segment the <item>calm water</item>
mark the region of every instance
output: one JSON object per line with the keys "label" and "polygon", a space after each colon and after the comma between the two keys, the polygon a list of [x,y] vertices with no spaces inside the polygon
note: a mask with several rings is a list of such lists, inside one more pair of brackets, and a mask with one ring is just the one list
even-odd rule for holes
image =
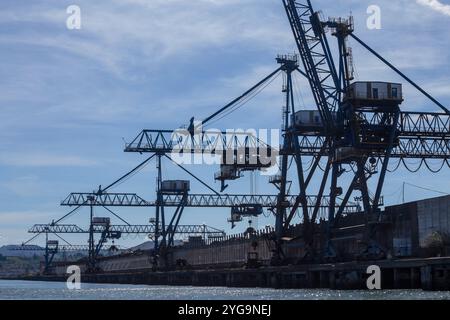
{"label": "calm water", "polygon": [[240,299],[249,300],[307,300],[330,299],[349,299],[353,300],[370,299],[378,300],[383,299],[450,299],[450,292],[426,292],[419,290],[396,290],[374,291],[338,291],[318,289],[296,290],[279,290],[271,289],[249,288],[194,287],[142,286],[124,285],[82,284],[81,290],[68,290],[64,283],[19,281],[10,281],[0,280],[0,299],[35,299],[58,300],[100,300],[104,299],[111,300],[117,299],[122,300],[185,300],[236,300]]}

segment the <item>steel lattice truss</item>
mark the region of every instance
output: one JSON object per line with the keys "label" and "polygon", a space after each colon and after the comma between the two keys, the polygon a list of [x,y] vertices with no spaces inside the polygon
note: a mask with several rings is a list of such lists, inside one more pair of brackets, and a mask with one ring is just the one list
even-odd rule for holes
{"label": "steel lattice truss", "polygon": [[326,37],[317,32],[318,15],[312,9],[310,5],[299,2],[294,2],[294,6],[290,6],[289,1],[283,0],[283,2],[293,34],[298,45],[298,49],[301,57],[307,78],[310,79],[311,90],[319,110],[323,118],[331,122],[331,116],[330,112],[335,110],[338,102],[336,96],[339,89],[339,85],[337,73],[333,63],[330,60],[331,55],[329,46]]}
{"label": "steel lattice truss", "polygon": [[[192,153],[221,154],[229,150],[234,151],[244,148],[248,150],[254,150],[255,154],[271,155],[267,145],[248,134],[245,139],[235,137],[229,141],[225,133],[217,132],[211,134],[205,133],[197,138],[192,145],[188,131],[152,130],[144,130],[133,142],[126,147],[125,152],[132,152],[150,153],[159,152],[178,152],[182,149],[184,153]],[[439,113],[401,112],[398,125],[399,139],[399,145],[393,148],[391,158],[417,158],[450,159],[450,115]],[[318,132],[297,133],[302,155],[309,156],[328,155],[329,149],[323,149],[325,138],[323,131]],[[383,113],[361,113],[360,115],[366,123],[372,125],[382,123]],[[294,155],[295,149],[290,149],[279,152]],[[382,157],[386,154],[381,151],[372,155]],[[223,143],[217,143],[223,139]]]}
{"label": "steel lattice truss", "polygon": [[[101,233],[106,230],[110,232],[119,232],[123,234],[151,234],[155,233],[156,225],[111,225],[106,227],[104,226],[94,225],[93,228],[94,233]],[[62,225],[54,224],[56,225],[46,224],[37,224],[29,229],[28,233],[43,233],[45,232],[59,234],[88,234],[89,230],[83,229],[76,225],[70,224]],[[174,233],[178,234],[201,235],[205,234],[211,237],[220,237],[225,235],[224,231],[216,229],[212,227],[204,225],[178,225]]]}
{"label": "steel lattice truss", "polygon": [[[58,247],[57,248],[59,252],[64,251],[70,252],[73,251],[87,251],[89,250],[89,246],[85,245],[58,245]],[[11,249],[14,251],[44,251],[47,249],[44,247],[40,247],[33,245],[25,245],[23,246],[18,247]],[[104,251],[115,250],[124,250],[119,246],[113,245],[115,246],[105,246],[101,249]]]}
{"label": "steel lattice truss", "polygon": [[60,204],[63,206],[73,206],[77,205],[84,206],[109,206],[113,207],[115,206],[138,207],[151,207],[155,205],[147,201],[140,197],[136,194],[132,193],[104,193],[100,194],[84,193],[72,193]]}
{"label": "steel lattice truss", "polygon": [[[401,137],[399,140],[399,145],[393,148],[391,156],[392,158],[431,159],[439,159],[446,160],[450,159],[450,138],[432,138],[410,137]],[[325,137],[310,137],[305,136],[300,138],[300,150],[303,156],[327,156],[329,151],[328,148],[322,148],[325,142]],[[384,153],[381,151],[372,151],[372,156],[383,157]]]}
{"label": "steel lattice truss", "polygon": [[30,233],[86,233],[86,231],[76,225],[70,224],[54,224],[56,225],[48,224],[37,224],[33,226],[27,231]]}
{"label": "steel lattice truss", "polygon": [[271,147],[266,142],[259,140],[253,132],[234,132],[208,131],[196,132],[193,140],[189,130],[180,129],[178,130],[144,130],[129,144],[125,147],[125,152],[152,153],[156,152],[169,153],[173,152],[194,153],[221,154],[230,150],[254,150],[260,155],[259,149],[264,151],[266,155],[270,156],[271,152]]}
{"label": "steel lattice truss", "polygon": [[[207,208],[222,207],[241,207],[258,205],[264,208],[273,208],[277,202],[277,195],[226,195],[204,194],[192,194],[186,196],[186,202],[183,203],[184,207],[203,207]],[[126,193],[103,194],[95,195],[91,193],[72,193],[60,204],[64,206],[93,206],[116,207],[155,207],[157,202],[149,202],[134,194]],[[163,195],[163,205],[166,207],[175,207],[179,206],[184,196],[176,194],[172,195]],[[286,208],[294,207],[298,196],[289,194],[286,198]],[[314,207],[317,200],[317,196],[307,196],[308,206]],[[356,212],[361,208],[355,204],[349,204],[345,212]],[[329,204],[329,196],[322,197],[320,207],[324,208],[328,208]],[[93,198],[93,201],[88,200]]]}

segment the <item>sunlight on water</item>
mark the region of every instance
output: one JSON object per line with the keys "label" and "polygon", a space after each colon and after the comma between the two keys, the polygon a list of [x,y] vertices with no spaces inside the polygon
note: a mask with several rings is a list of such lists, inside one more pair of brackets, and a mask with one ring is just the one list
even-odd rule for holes
{"label": "sunlight on water", "polygon": [[81,290],[68,290],[64,283],[20,281],[10,281],[0,280],[0,299],[18,299],[75,300],[164,300],[267,300],[309,300],[334,299],[353,300],[370,299],[374,300],[391,299],[446,299],[450,299],[450,292],[428,292],[420,290],[393,290],[371,291],[349,291],[318,289],[308,289],[302,290],[298,289],[280,290],[261,288],[234,288],[212,287],[185,287],[120,285],[98,284],[83,284]]}

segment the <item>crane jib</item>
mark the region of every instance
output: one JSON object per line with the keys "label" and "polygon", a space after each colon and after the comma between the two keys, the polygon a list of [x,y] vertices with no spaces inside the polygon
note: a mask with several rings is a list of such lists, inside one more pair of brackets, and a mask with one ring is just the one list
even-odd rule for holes
{"label": "crane jib", "polygon": [[340,90],[340,86],[336,70],[325,33],[323,31],[323,27],[318,14],[313,9],[309,0],[302,4],[303,1],[283,0],[283,2],[294,36],[308,81],[311,87],[314,98],[321,116],[328,132],[332,133],[335,125],[332,114],[337,108],[336,104],[338,100],[336,97]]}

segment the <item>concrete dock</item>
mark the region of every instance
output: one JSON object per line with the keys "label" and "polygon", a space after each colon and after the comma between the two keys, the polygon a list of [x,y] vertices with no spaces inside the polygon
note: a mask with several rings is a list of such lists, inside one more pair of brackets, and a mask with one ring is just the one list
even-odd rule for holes
{"label": "concrete dock", "polygon": [[[334,264],[322,264],[276,267],[267,267],[255,269],[190,270],[163,272],[153,272],[145,271],[141,272],[119,273],[83,274],[80,281],[90,283],[133,284],[154,285],[192,286],[256,287],[269,288],[314,288],[347,289],[367,289],[367,279],[371,275],[367,273],[367,268],[372,265],[379,266],[381,271],[381,289],[412,289],[435,290],[450,290],[450,256],[442,258],[410,259],[378,261],[350,262]],[[20,280],[53,281],[67,281],[64,276],[32,276],[23,278]]]}

